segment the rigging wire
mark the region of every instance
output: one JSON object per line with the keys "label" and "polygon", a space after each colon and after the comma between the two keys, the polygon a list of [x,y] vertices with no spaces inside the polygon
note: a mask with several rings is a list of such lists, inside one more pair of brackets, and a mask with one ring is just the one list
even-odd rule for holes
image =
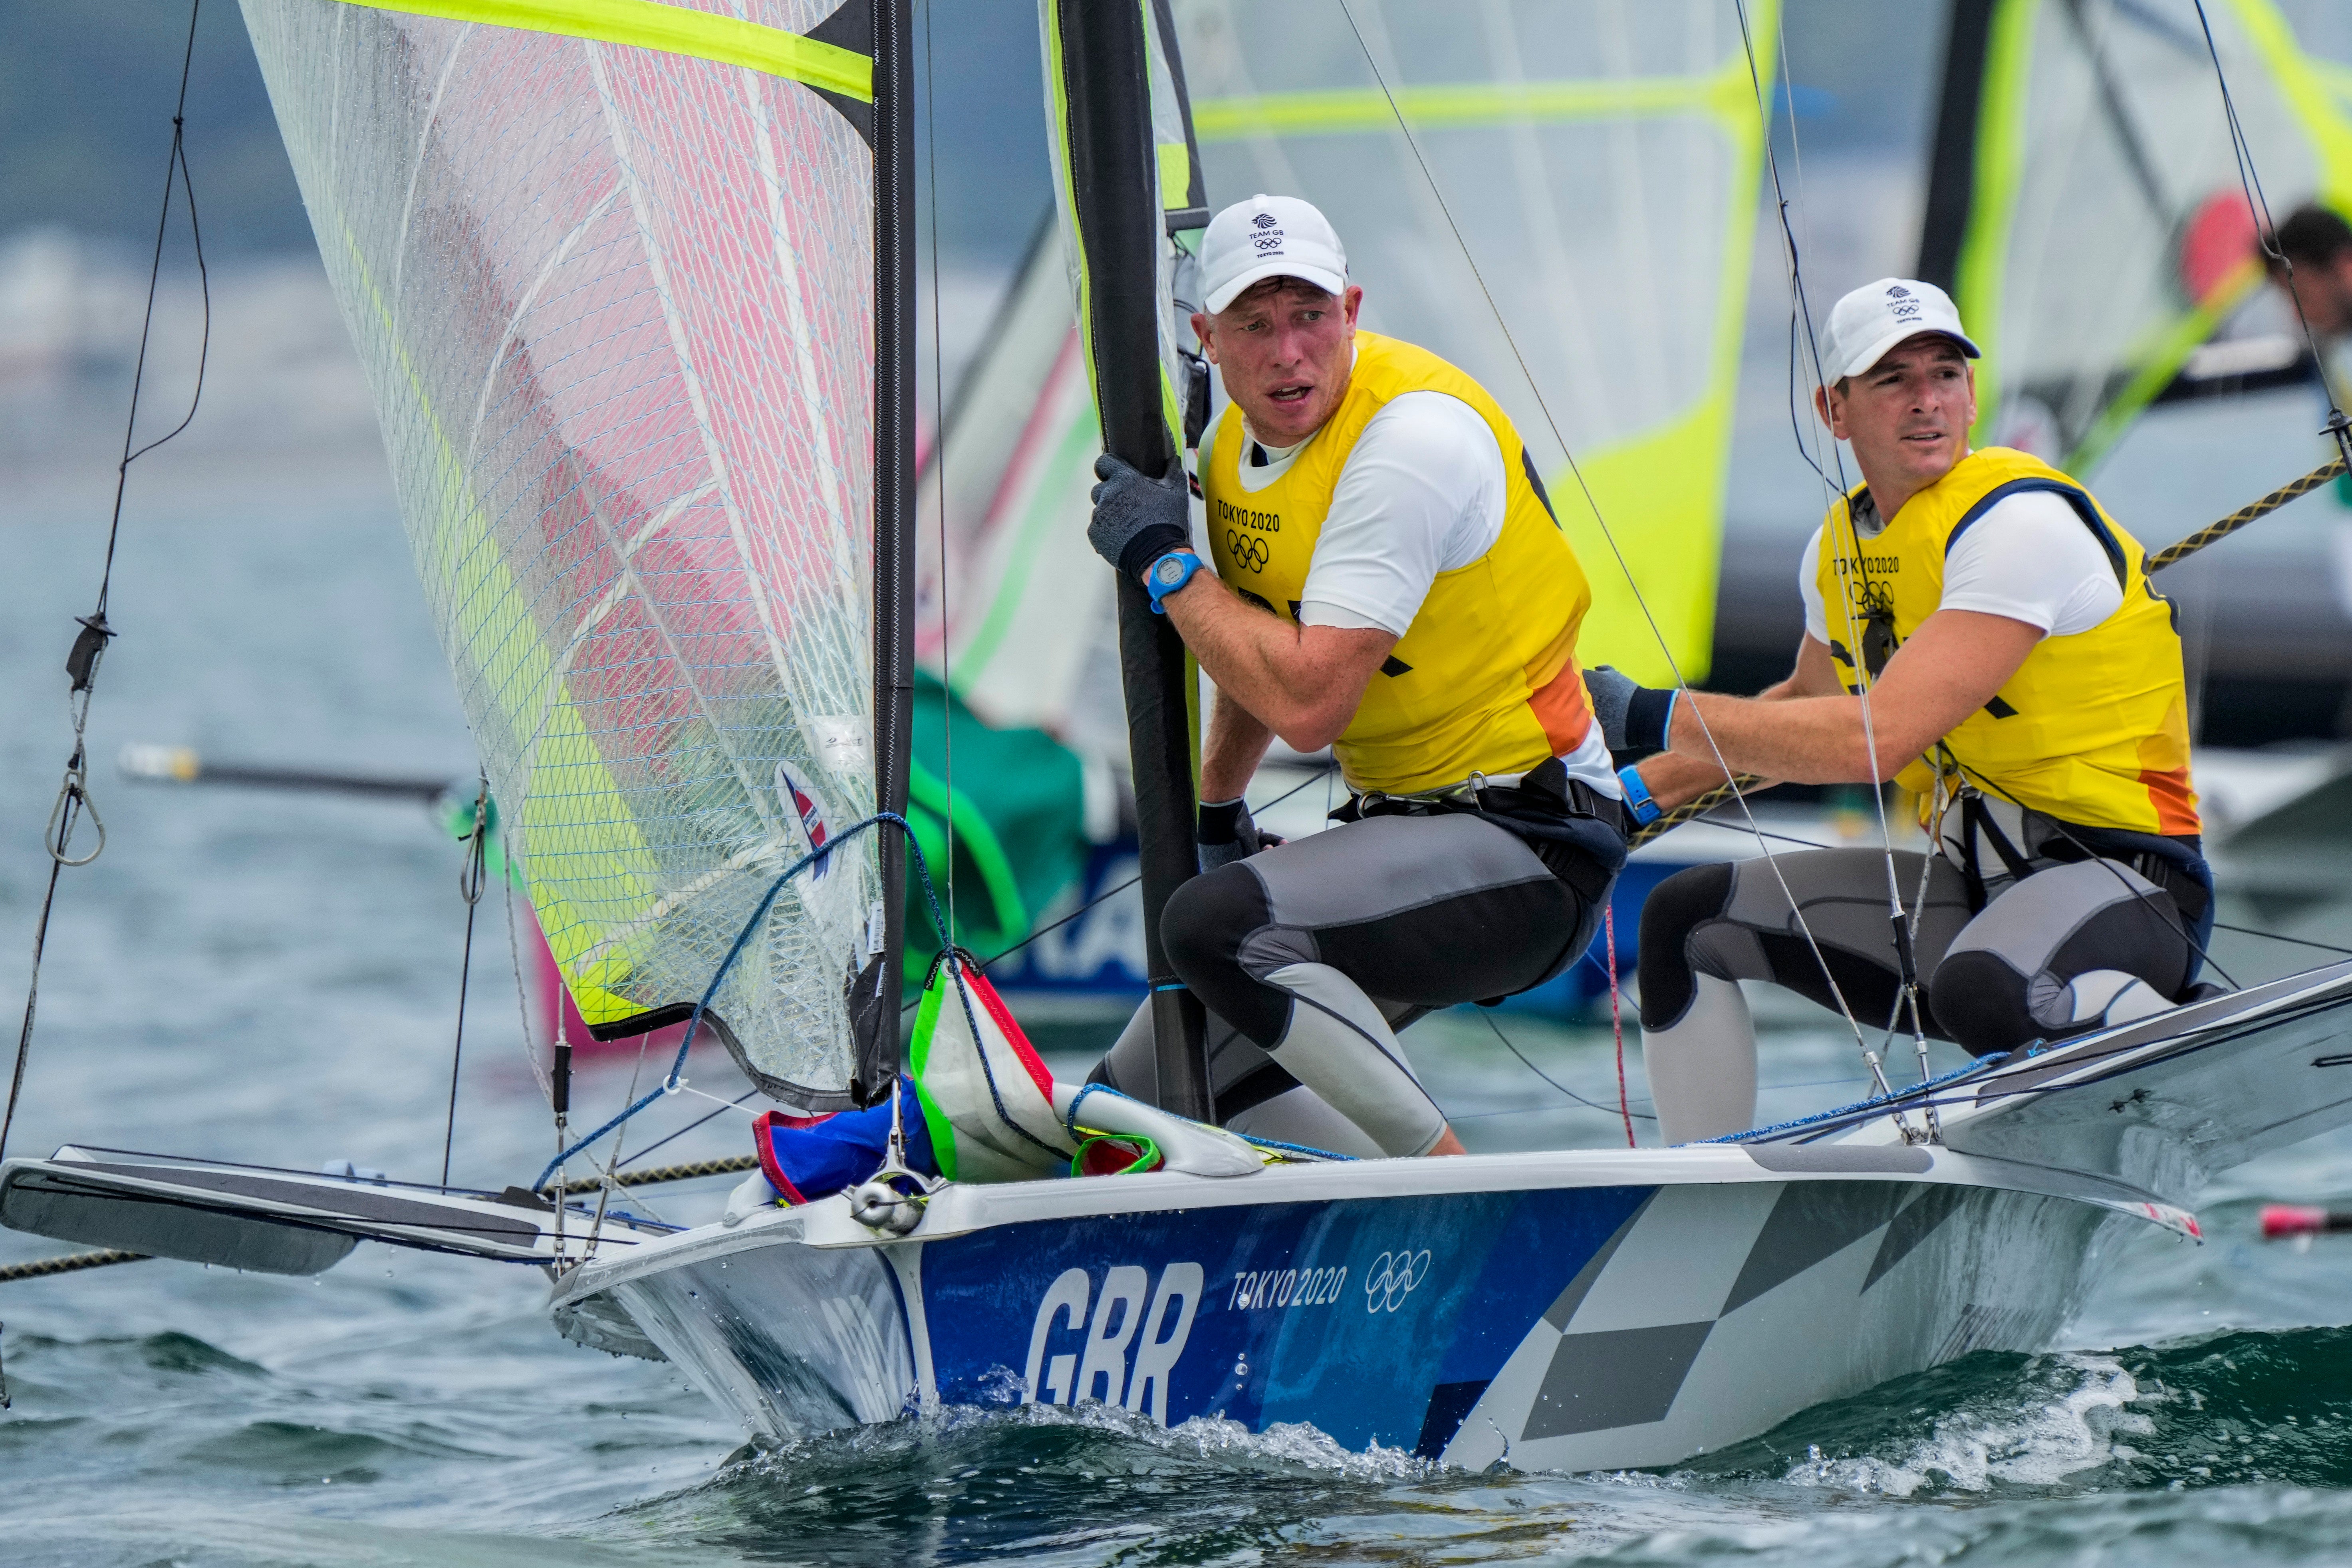
{"label": "rigging wire", "polygon": [[1629,1103],[1623,1100],[1623,1088],[1621,1075],[1621,1106],[1612,1108],[1589,1100],[1551,1078],[1525,1055],[1501,1030],[1490,1009],[1481,1009],[1481,1016],[1505,1048],[1539,1079],[1581,1106],[1607,1114],[1622,1114],[1626,1121],[1629,1147],[1634,1145],[1631,1121],[1635,1117],[1654,1121],[1655,1116],[1649,1113],[1631,1111]]}
{"label": "rigging wire", "polygon": [[456,1017],[440,1189],[447,1191],[454,1139],[454,1123],[457,1105],[464,1026],[470,980],[470,963],[478,904],[486,887],[488,795],[486,772],[481,773],[469,835],[467,860],[459,874],[459,891],[467,910],[458,998]]}
{"label": "rigging wire", "polygon": [[[1054,931],[1075,921],[1099,905],[1139,884],[1140,872],[1101,890],[1076,908],[972,966],[977,971],[985,972],[991,965],[1025,948]],[[1317,783],[1326,781],[1337,775],[1336,764],[1328,764],[1258,809],[1267,810],[1292,798]],[[902,1015],[919,1006],[919,998],[902,1005]]]}
{"label": "rigging wire", "polygon": [[1606,966],[1609,982],[1612,1028],[1621,1115],[1623,1119],[1628,1147],[1637,1147],[1627,1089],[1622,1010],[1622,988],[1619,982],[1613,901],[1604,905],[1603,922],[1606,934]]}
{"label": "rigging wire", "polygon": [[[1568,461],[1570,472],[1668,666],[1677,691],[1691,690],[1681,668],[1559,423],[1448,203],[1425,154],[1357,21],[1349,0],[1339,0],[1340,8],[1430,191],[1553,437]],[[1882,1087],[1885,1082],[1876,1053],[1869,1047],[1857,1019],[1829,969],[1826,959],[1769,845],[1759,837],[1759,846],[1774,872],[1793,915],[1862,1053]],[[1743,812],[1753,824],[1753,810],[1696,703],[1689,710]],[[1748,34],[1744,0],[1739,0],[1743,39]],[[1752,47],[1748,58],[1752,78],[1757,76]]]}
{"label": "rigging wire", "polygon": [[[32,944],[28,985],[5,1110],[0,1110],[0,1155],[4,1155],[23,1087],[36,1021],[42,964],[61,871],[95,861],[106,845],[106,827],[89,792],[86,728],[99,669],[114,630],[106,619],[130,465],[186,429],[198,410],[208,361],[210,321],[209,279],[202,250],[200,224],[184,149],[185,110],[201,0],[192,0],[148,289],[99,591],[91,616],[77,618],[80,627],[65,665],[71,680],[67,705],[74,740],[43,840],[51,861]],[[168,433],[133,450],[137,422],[175,180],[184,195],[192,246],[198,273],[202,321],[194,390],[185,416]],[[86,814],[97,838],[88,854],[72,854],[75,830]]]}
{"label": "rigging wire", "polygon": [[[1842,450],[1830,430],[1827,449],[1838,473],[1835,481],[1804,445],[1805,424],[1794,405],[1803,377],[1801,363],[1810,363],[1812,386],[1825,404],[1828,388],[1802,270],[1801,253],[1790,219],[1790,205],[1782,181],[1746,0],[1735,0],[1782,238],[1784,265],[1790,299],[1790,366],[1787,381],[1792,430],[1797,434],[1800,452],[1825,487],[1828,515],[1843,512],[1853,546],[1856,573],[1839,575],[1840,605],[1851,649],[1856,650],[1854,691],[1871,775],[1872,793],[1886,873],[1891,933],[1897,961],[1899,983],[1895,1013],[1888,1020],[1884,1045],[1891,1052],[1895,1030],[1907,1004],[1922,1082],[1931,1076],[1913,945],[1926,898],[1927,867],[1923,860],[1920,886],[1906,921],[1885,798],[1871,695],[1876,673],[1870,669],[1853,599],[1854,581],[1862,583],[1867,608],[1869,591],[1867,567]],[[1791,92],[1784,92],[1790,138],[1802,201],[1801,146]],[[1789,80],[1784,16],[1775,17],[1780,80]],[[1882,1091],[1889,1089],[1877,1056],[1864,1045],[1864,1057]],[[1815,943],[1814,955],[1828,980],[1828,966]],[[1938,1132],[1930,1112],[1929,1135]],[[1843,1007],[1844,998],[1829,981]]]}
{"label": "rigging wire", "polygon": [[2352,957],[2352,949],[2336,945],[2216,921],[2213,926],[2217,929],[2311,948]]}
{"label": "rigging wire", "polygon": [[2204,0],[2194,1],[2221,100],[2242,189],[2251,210],[2260,214],[2259,241],[2263,254],[2284,268],[2288,294],[2310,353],[2320,373],[2321,384],[2328,404],[2328,417],[2325,432],[2334,439],[2343,460],[2352,468],[2352,422],[2338,404],[2335,388],[2301,300],[2294,288],[2293,261],[2277,243],[2276,229],[2227,78]]}

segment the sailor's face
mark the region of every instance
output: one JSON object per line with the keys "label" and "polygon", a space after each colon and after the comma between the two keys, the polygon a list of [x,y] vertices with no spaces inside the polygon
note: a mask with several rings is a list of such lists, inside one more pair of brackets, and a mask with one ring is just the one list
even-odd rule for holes
{"label": "sailor's face", "polygon": [[1869,369],[1826,391],[1823,409],[1837,437],[1850,442],[1874,489],[1914,490],[1937,481],[1968,454],[1967,437],[1977,414],[1972,369],[1957,343],[1939,334],[1924,334],[1897,345]]}
{"label": "sailor's face", "polygon": [[2352,254],[2327,262],[2296,267],[2293,282],[2293,298],[2314,333],[2326,338],[2352,333]]}
{"label": "sailor's face", "polygon": [[1210,361],[1219,366],[1225,392],[1241,409],[1255,437],[1270,445],[1286,447],[1305,439],[1328,419],[1346,392],[1352,367],[1352,341],[1363,290],[1352,285],[1337,297],[1298,280],[1283,279],[1278,289],[1252,289],[1214,317],[1197,313],[1192,320]]}

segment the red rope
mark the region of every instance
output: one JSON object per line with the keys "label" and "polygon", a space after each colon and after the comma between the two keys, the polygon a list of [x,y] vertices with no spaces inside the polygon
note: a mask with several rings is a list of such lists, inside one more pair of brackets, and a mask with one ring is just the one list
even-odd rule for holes
{"label": "red rope", "polygon": [[1636,1147],[1637,1143],[1631,1117],[1626,1080],[1621,1005],[1612,904],[1604,908],[1604,925],[1612,1016],[1621,1109],[1629,1147]]}

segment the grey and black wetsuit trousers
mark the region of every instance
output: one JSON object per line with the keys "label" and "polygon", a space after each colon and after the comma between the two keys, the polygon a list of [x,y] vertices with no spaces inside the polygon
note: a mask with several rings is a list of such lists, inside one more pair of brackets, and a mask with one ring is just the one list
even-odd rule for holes
{"label": "grey and black wetsuit trousers", "polygon": [[[1363,1133],[1375,1149],[1341,1151],[1422,1153],[1443,1134],[1445,1123],[1398,1047],[1392,1030],[1429,1009],[1507,996],[1543,983],[1574,963],[1592,939],[1613,871],[1577,848],[1547,843],[1541,855],[1521,835],[1475,814],[1375,815],[1260,853],[1189,881],[1168,903],[1161,931],[1172,967],[1212,1013],[1213,1085],[1220,1120],[1234,1124],[1302,1084]],[[1141,1074],[1139,1049],[1123,1042],[1097,1075],[1115,1084]],[[1568,868],[1576,881],[1554,870],[1546,856]],[[1269,1126],[1243,1129],[1281,1137]]]}
{"label": "grey and black wetsuit trousers", "polygon": [[[1669,1143],[1723,1135],[1754,1124],[1756,1043],[1739,980],[1768,980],[1832,1009],[1845,1008],[1864,1029],[1907,1031],[1884,850],[1818,850],[1691,868],[1666,879],[1647,899],[1642,918],[1638,963],[1644,1056],[1663,1133]],[[2188,995],[2210,924],[2210,881],[2150,862],[2163,884],[2117,859],[2084,858],[1993,881],[1979,909],[1964,873],[1946,856],[1897,851],[1893,865],[1904,908],[1915,918],[1912,939],[1925,1033],[1983,1056],[2082,1033],[2165,1009]],[[2184,922],[2179,899],[2195,906]]]}
{"label": "grey and black wetsuit trousers", "polygon": [[[2200,967],[2197,928],[2184,928],[2174,895],[2129,867],[2105,858],[2050,867],[2022,879],[1997,882],[1981,913],[1971,910],[1962,874],[1942,857],[1898,851],[1893,858],[1905,908],[1916,910],[1915,964],[1925,985],[1925,1032],[1983,1056],[2098,1026],[2069,988],[2093,971],[2112,971],[2140,980],[2167,1001],[2179,1000]],[[1642,920],[1639,970],[1644,1030],[1671,1027],[1691,1005],[1698,976],[1772,981],[1833,1009],[1842,998],[1866,1029],[1898,1024],[1899,964],[1890,917],[1887,856],[1878,849],[1835,849],[1692,868],[1667,879],[1648,899]],[[1923,865],[1927,872],[1925,904],[1916,900]]]}

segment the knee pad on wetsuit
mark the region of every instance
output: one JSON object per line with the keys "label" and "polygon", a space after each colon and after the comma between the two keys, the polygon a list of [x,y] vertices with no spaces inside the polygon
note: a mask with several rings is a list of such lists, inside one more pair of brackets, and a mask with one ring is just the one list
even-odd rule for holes
{"label": "knee pad on wetsuit", "polygon": [[1636,967],[1640,988],[1640,1016],[1645,1032],[1670,1027],[1683,1017],[1696,998],[1696,973],[1688,949],[1690,936],[1700,925],[1721,915],[1732,893],[1735,868],[1727,863],[1689,868],[1666,879],[1648,895],[1641,914]]}
{"label": "knee pad on wetsuit", "polygon": [[1244,967],[1243,942],[1272,924],[1265,885],[1245,863],[1234,863],[1187,880],[1167,901],[1161,921],[1161,939],[1171,967],[1209,1010],[1227,1019],[1258,1046],[1269,1047],[1281,1037],[1289,1012],[1287,997]]}
{"label": "knee pad on wetsuit", "polygon": [[1940,1027],[1972,1054],[1983,1056],[2017,1048],[2033,1041],[2064,1038],[2166,1009],[2187,980],[2190,950],[2172,896],[2116,861],[2091,860],[2035,872],[2000,894],[1959,933],[1928,981],[1928,1004]]}
{"label": "knee pad on wetsuit", "polygon": [[1738,982],[1701,974],[1692,980],[1693,999],[1673,1025],[1643,1030],[1643,1059],[1662,1141],[1670,1145],[1705,1140],[1747,1130],[1755,1124],[1758,1051],[1752,1018]]}

